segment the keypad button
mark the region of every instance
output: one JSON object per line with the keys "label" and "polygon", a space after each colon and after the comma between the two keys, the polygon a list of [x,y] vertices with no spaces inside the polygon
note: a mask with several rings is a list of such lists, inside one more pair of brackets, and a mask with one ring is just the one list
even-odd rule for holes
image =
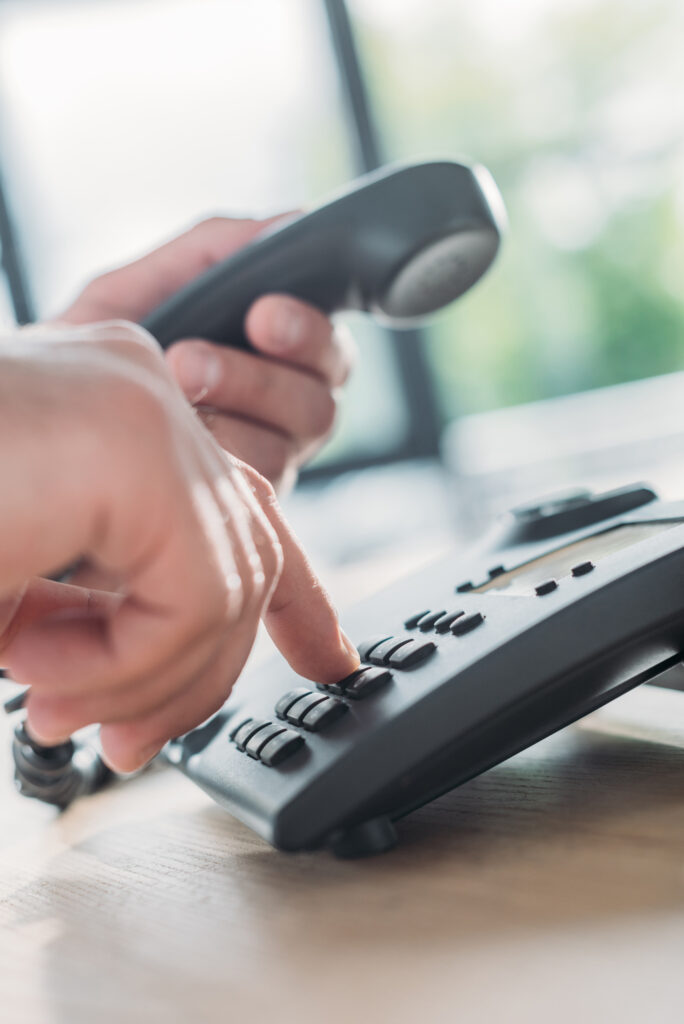
{"label": "keypad button", "polygon": [[391,672],[383,668],[362,667],[338,683],[344,696],[348,697],[354,700],[362,699],[373,694],[386,685],[392,678]]}
{"label": "keypad button", "polygon": [[454,621],[465,614],[464,610],[460,609],[458,610],[453,610],[444,614],[444,615],[435,622],[435,631],[441,634],[448,632]]}
{"label": "keypad button", "polygon": [[558,587],[558,582],[554,579],[550,579],[535,586],[535,593],[539,596],[544,596],[555,591]]}
{"label": "keypad button", "polygon": [[281,724],[269,723],[266,727],[259,730],[251,736],[244,748],[246,753],[253,758],[258,759],[261,750],[270,739],[285,731],[285,727]]}
{"label": "keypad button", "polygon": [[373,664],[381,666],[387,664],[389,657],[393,652],[404,644],[409,643],[412,638],[408,637],[395,637],[387,640],[375,647],[368,657],[368,660]]}
{"label": "keypad button", "polygon": [[285,719],[290,708],[294,704],[301,698],[313,692],[307,687],[300,687],[290,691],[280,698],[276,705],[275,710],[277,717]]}
{"label": "keypad button", "polygon": [[394,668],[405,669],[412,667],[424,661],[436,650],[435,642],[429,641],[412,640],[407,644],[403,645],[389,656],[389,665]]}
{"label": "keypad button", "polygon": [[291,730],[287,729],[269,740],[260,751],[259,758],[262,764],[271,767],[278,765],[291,756],[304,746],[304,740],[302,736]]}
{"label": "keypad button", "polygon": [[404,621],[404,628],[408,629],[412,629],[416,627],[418,623],[425,615],[429,614],[429,610],[425,610],[414,614]]}
{"label": "keypad button", "polygon": [[595,564],[590,561],[586,561],[574,566],[571,571],[573,577],[580,577],[589,573],[595,569]]}
{"label": "keypad button", "polygon": [[470,615],[460,617],[451,625],[451,632],[456,636],[461,636],[466,634],[481,625],[484,621],[484,614],[477,612]]}
{"label": "keypad button", "polygon": [[368,660],[370,654],[378,645],[392,638],[387,634],[381,634],[363,642],[357,646],[357,649],[359,656],[362,661]]}
{"label": "keypad button", "polygon": [[241,726],[235,733],[233,739],[239,750],[244,751],[247,743],[254,734],[271,724],[267,721],[250,719]]}
{"label": "keypad button", "polygon": [[300,725],[304,717],[310,709],[319,703],[327,699],[322,693],[307,691],[307,693],[294,703],[288,710],[285,717],[290,724],[296,725]]}
{"label": "keypad button", "polygon": [[493,579],[500,575],[504,574],[506,570],[503,565],[496,565],[498,566],[491,567],[488,571],[488,575],[490,579]]}
{"label": "keypad button", "polygon": [[439,618],[446,614],[446,609],[442,609],[435,612],[430,612],[421,618],[417,624],[419,629],[423,632],[431,630]]}
{"label": "keypad button", "polygon": [[303,717],[301,721],[302,727],[310,731],[319,731],[325,728],[344,715],[348,711],[348,707],[344,702],[333,697],[324,697],[322,701],[309,709]]}
{"label": "keypad button", "polygon": [[469,592],[474,589],[474,584],[470,581],[466,581],[456,586],[456,592],[461,593]]}
{"label": "keypad button", "polygon": [[234,741],[239,731],[249,724],[253,720],[251,717],[246,719],[241,719],[236,725],[229,733],[229,738]]}

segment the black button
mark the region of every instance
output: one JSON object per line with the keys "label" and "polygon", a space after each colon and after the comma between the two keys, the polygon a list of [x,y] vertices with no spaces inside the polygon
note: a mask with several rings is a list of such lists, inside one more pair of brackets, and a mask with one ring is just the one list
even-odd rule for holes
{"label": "black button", "polygon": [[362,699],[374,693],[392,679],[391,673],[387,669],[379,668],[363,667],[350,675],[341,685],[344,685],[344,695],[352,699]]}
{"label": "black button", "polygon": [[244,748],[246,753],[253,758],[258,759],[261,750],[270,739],[285,731],[285,727],[280,724],[269,723],[268,726],[259,730],[251,736]]}
{"label": "black button", "polygon": [[333,697],[325,697],[318,704],[309,709],[302,719],[301,724],[304,728],[310,731],[320,731],[341,717],[348,711],[348,707],[344,702]]}
{"label": "black button", "polygon": [[488,572],[490,579],[492,579],[505,573],[505,568],[502,564],[489,569]]}
{"label": "black button", "polygon": [[538,596],[544,596],[552,592],[559,587],[556,579],[550,579],[536,586],[535,587],[535,591]]}
{"label": "black button", "polygon": [[315,692],[307,691],[307,693],[294,703],[288,710],[286,714],[287,721],[294,725],[300,725],[305,714],[313,707],[317,704],[327,699],[324,695]]}
{"label": "black button", "polygon": [[465,614],[463,610],[455,610],[446,613],[436,621],[435,626],[436,633],[446,633],[449,629],[454,621]]}
{"label": "black button", "polygon": [[595,568],[595,564],[590,561],[585,561],[573,567],[571,571],[573,577],[579,577],[591,572]]}
{"label": "black button", "polygon": [[270,722],[251,719],[244,723],[234,734],[233,740],[240,751],[244,751],[247,743],[253,735],[270,724]]}
{"label": "black button", "polygon": [[451,632],[456,636],[464,635],[482,624],[484,620],[484,615],[477,611],[476,613],[458,618],[451,626]]}
{"label": "black button", "polygon": [[425,615],[429,614],[429,610],[424,610],[409,617],[404,623],[404,628],[408,629],[412,629],[416,627],[420,619],[422,619]]}
{"label": "black button", "polygon": [[427,641],[412,640],[407,644],[403,645],[388,657],[390,667],[403,669],[415,666],[430,656],[436,649],[435,643],[431,641]]}
{"label": "black button", "polygon": [[392,638],[386,634],[382,634],[363,642],[356,647],[361,660],[368,660],[368,657],[372,650],[384,641]]}
{"label": "black button", "polygon": [[367,659],[373,664],[382,666],[386,664],[391,653],[404,644],[410,642],[411,638],[407,637],[395,637],[387,640],[375,647]]}
{"label": "black button", "polygon": [[247,719],[243,719],[230,731],[229,736],[230,740],[235,740],[238,732],[253,720],[251,717]]}
{"label": "black button", "polygon": [[313,692],[307,687],[299,687],[285,694],[277,703],[275,709],[276,715],[282,719],[286,718],[287,713],[292,705],[297,702],[300,698]]}
{"label": "black button", "polygon": [[474,589],[474,585],[471,581],[467,581],[460,584],[455,588],[457,592],[462,593],[470,591]]}
{"label": "black button", "polygon": [[429,612],[420,619],[417,625],[420,630],[424,632],[429,631],[442,616],[446,613],[444,609],[436,612]]}
{"label": "black button", "polygon": [[304,740],[302,736],[290,730],[285,730],[268,741],[260,751],[259,760],[264,764],[268,766],[276,766],[300,749],[304,744]]}

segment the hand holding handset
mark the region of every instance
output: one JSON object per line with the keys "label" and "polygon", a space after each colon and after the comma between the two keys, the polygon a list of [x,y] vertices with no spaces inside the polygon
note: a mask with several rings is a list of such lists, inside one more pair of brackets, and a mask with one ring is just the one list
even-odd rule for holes
{"label": "hand holding handset", "polygon": [[408,327],[459,297],[485,273],[498,251],[505,215],[502,198],[486,168],[446,161],[390,167],[358,179],[345,193],[326,204],[265,232],[250,244],[199,277],[151,313],[142,323],[164,348],[183,337],[201,337],[219,344],[248,349],[243,327],[247,310],[260,295],[276,292],[290,294],[330,314],[344,310],[368,311],[392,327]]}

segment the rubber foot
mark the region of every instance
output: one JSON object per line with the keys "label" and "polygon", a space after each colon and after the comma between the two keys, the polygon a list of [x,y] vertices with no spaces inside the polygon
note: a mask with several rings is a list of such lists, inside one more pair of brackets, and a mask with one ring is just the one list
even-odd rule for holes
{"label": "rubber foot", "polygon": [[390,819],[386,817],[379,817],[333,834],[329,841],[330,848],[334,855],[340,858],[348,859],[368,856],[386,852],[394,847],[398,841],[396,830]]}

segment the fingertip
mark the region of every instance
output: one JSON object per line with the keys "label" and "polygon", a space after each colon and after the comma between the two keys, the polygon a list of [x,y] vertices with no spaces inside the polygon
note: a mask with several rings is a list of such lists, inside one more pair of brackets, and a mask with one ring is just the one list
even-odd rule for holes
{"label": "fingertip", "polygon": [[128,735],[126,726],[112,725],[104,725],[100,731],[100,740],[103,759],[109,768],[113,771],[120,774],[128,774],[139,770],[146,766],[161,750],[164,745],[163,741],[141,745]]}
{"label": "fingertip", "polygon": [[222,371],[220,355],[211,343],[198,339],[185,339],[176,343],[167,350],[166,357],[173,374],[185,395],[192,404],[198,403],[212,394],[220,382]]}
{"label": "fingertip", "polygon": [[245,332],[255,348],[272,355],[286,355],[294,352],[320,333],[319,320],[323,315],[305,303],[286,294],[270,294],[258,298],[248,311],[245,321]]}

